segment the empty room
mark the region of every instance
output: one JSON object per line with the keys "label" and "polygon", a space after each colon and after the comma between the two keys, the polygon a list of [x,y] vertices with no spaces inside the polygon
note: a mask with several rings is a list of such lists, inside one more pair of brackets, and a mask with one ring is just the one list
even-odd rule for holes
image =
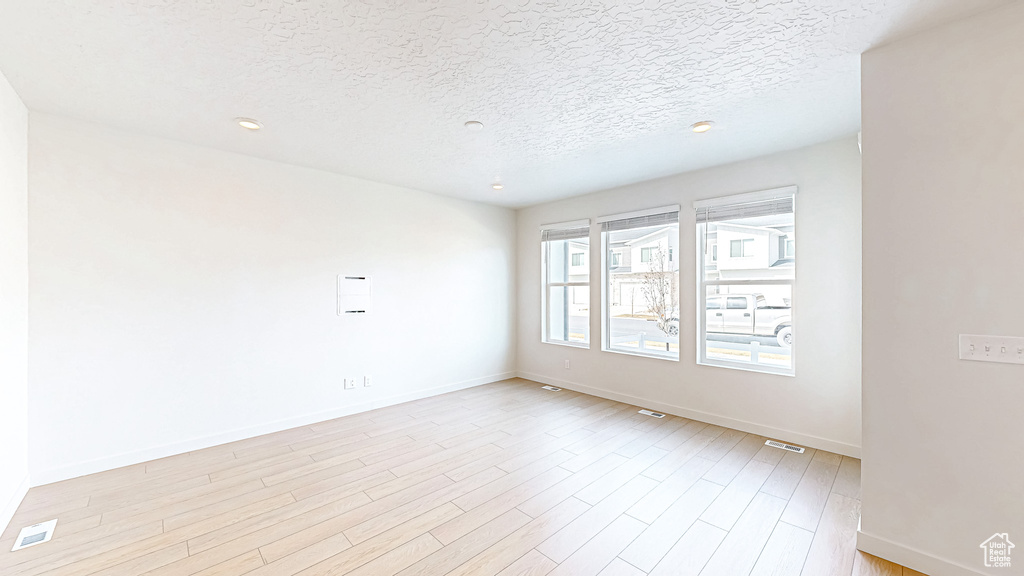
{"label": "empty room", "polygon": [[1024,574],[1024,447],[1024,4],[1010,0],[742,0],[519,2],[431,0],[0,0],[0,573],[4,576],[999,576]]}

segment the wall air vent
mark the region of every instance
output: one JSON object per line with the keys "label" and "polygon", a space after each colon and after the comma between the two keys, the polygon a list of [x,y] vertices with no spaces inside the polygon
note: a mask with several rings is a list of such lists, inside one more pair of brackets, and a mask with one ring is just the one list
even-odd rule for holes
{"label": "wall air vent", "polygon": [[654,412],[650,410],[644,409],[642,409],[638,411],[639,413],[657,418],[664,418],[665,414]]}
{"label": "wall air vent", "polygon": [[787,444],[772,440],[767,440],[765,445],[774,447],[786,450],[797,453],[804,453],[805,448]]}
{"label": "wall air vent", "polygon": [[552,386],[549,386],[545,385],[547,386],[542,386],[543,389],[551,391],[561,391],[561,388],[556,387]]}
{"label": "wall air vent", "polygon": [[33,525],[22,529],[15,542],[12,552],[28,547],[47,542],[51,540],[57,521],[56,519],[50,521]]}

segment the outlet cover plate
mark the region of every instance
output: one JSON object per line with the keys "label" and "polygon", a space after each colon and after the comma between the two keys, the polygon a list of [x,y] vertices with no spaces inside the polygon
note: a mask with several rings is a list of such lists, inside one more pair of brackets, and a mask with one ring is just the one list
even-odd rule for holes
{"label": "outlet cover plate", "polygon": [[959,334],[959,358],[965,360],[1014,364],[1024,364],[1024,338],[1019,337]]}

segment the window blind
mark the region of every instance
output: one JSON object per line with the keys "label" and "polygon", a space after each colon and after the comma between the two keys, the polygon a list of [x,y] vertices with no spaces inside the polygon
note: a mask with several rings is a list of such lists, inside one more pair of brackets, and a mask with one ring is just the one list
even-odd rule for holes
{"label": "window blind", "polygon": [[608,232],[655,226],[664,225],[669,225],[678,223],[678,211],[663,213],[605,221],[601,223],[603,232]]}
{"label": "window blind", "polygon": [[589,225],[583,225],[573,227],[545,229],[541,231],[542,237],[542,241],[555,241],[576,239],[589,237]]}
{"label": "window blind", "polygon": [[785,214],[794,212],[794,200],[797,189],[796,185],[782,188],[697,201],[694,204],[697,224],[728,220]]}

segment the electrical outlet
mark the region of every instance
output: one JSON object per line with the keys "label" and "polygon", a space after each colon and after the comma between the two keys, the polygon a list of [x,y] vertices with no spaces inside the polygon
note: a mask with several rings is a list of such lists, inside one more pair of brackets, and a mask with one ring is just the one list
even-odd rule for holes
{"label": "electrical outlet", "polygon": [[363,386],[366,387],[370,387],[372,386],[372,382],[371,377],[367,375],[368,376],[364,376],[363,381]]}
{"label": "electrical outlet", "polygon": [[564,368],[567,370],[571,369],[570,368],[570,362],[569,360],[565,360],[564,363]]}
{"label": "electrical outlet", "polygon": [[344,381],[344,388],[347,389],[352,389],[356,388],[356,379],[354,378],[346,378]]}

